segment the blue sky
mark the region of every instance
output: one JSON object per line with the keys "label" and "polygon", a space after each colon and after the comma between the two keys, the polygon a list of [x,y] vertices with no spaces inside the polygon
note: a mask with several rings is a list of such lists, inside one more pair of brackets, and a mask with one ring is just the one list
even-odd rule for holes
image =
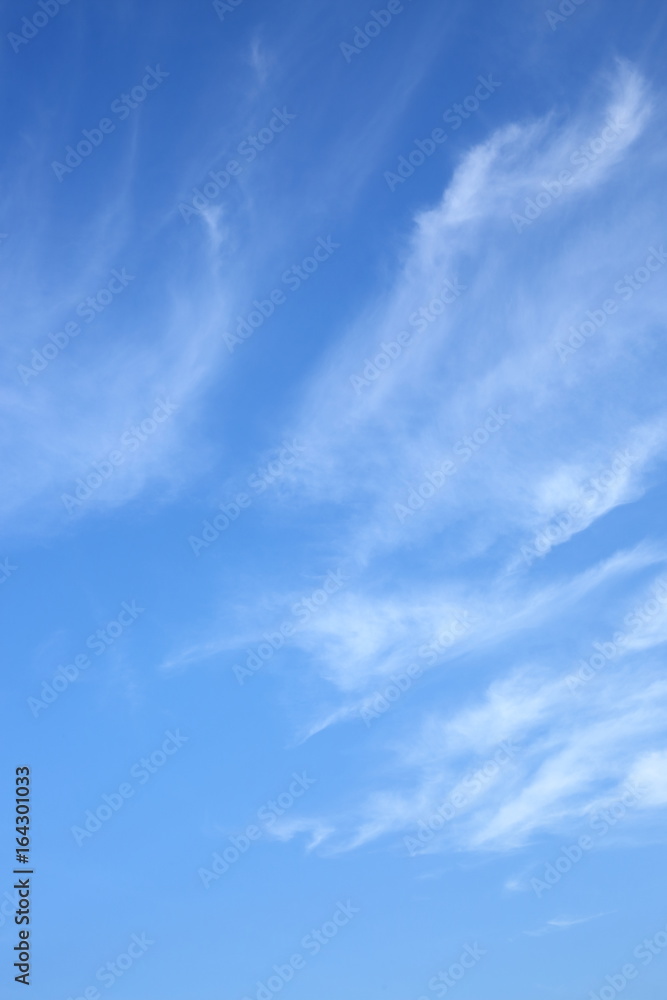
{"label": "blue sky", "polygon": [[[659,1000],[667,972],[665,884],[667,563],[665,362],[665,7],[659,4],[435,2],[269,4],[264,0],[92,5],[26,2],[3,9],[4,145],[0,207],[3,350],[0,584],[6,669],[2,689],[7,797],[18,765],[33,769],[33,984],[42,998],[203,1000],[421,1000],[425,997]],[[13,995],[13,875],[6,864],[0,918],[8,995]]]}

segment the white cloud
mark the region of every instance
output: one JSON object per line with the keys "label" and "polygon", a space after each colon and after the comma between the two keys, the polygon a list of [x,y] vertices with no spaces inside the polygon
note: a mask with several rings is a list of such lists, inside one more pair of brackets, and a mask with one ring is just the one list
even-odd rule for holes
{"label": "white cloud", "polygon": [[667,750],[661,750],[647,753],[637,760],[630,774],[630,780],[643,787],[642,801],[644,806],[667,806]]}
{"label": "white cloud", "polygon": [[608,915],[610,914],[606,912],[588,916],[578,917],[567,917],[555,918],[548,921],[544,927],[534,931],[525,931],[524,933],[529,936],[542,936],[553,931],[568,930],[573,927],[581,925]]}
{"label": "white cloud", "polygon": [[[665,631],[659,614],[620,660],[575,700],[565,681],[575,659],[628,609],[628,599],[665,555],[656,543],[606,539],[589,550],[581,544],[590,528],[616,509],[644,498],[665,448],[664,391],[650,358],[666,316],[660,281],[648,282],[564,365],[554,344],[611,294],[619,277],[643,264],[654,236],[661,165],[647,123],[656,110],[645,82],[634,68],[619,62],[602,101],[599,88],[568,116],[555,110],[537,121],[509,123],[464,155],[437,206],[418,214],[402,261],[322,361],[298,403],[291,433],[306,443],[307,459],[295,468],[275,504],[334,505],[348,513],[330,543],[356,566],[356,577],[293,640],[340,699],[303,727],[301,739],[353,718],[375,687],[403,667],[457,615],[468,613],[474,625],[437,660],[442,670],[417,731],[394,733],[390,754],[396,773],[351,810],[292,822],[285,836],[311,831],[322,849],[350,849],[390,833],[397,835],[423,819],[506,739],[520,743],[521,753],[430,841],[427,850],[512,850],[547,832],[574,829],[640,768],[653,774],[655,761],[640,764],[667,723],[667,689],[648,653]],[[522,545],[579,499],[583,510],[546,549],[577,538],[572,564],[550,575],[516,561]],[[511,219],[567,169],[575,176],[519,234]],[[351,384],[378,352],[406,328],[413,332],[412,341],[362,388]],[[447,459],[455,472],[405,519],[395,511]],[[473,674],[466,697],[450,679],[456,658]],[[455,300],[436,310],[434,298],[447,279],[461,289]],[[497,433],[483,427],[490,409],[509,414]],[[613,468],[612,480],[587,498],[591,482]],[[419,334],[414,313],[433,304],[432,314]],[[624,211],[610,214],[609,201],[623,196]],[[523,654],[531,639],[542,650]],[[654,779],[656,807],[663,793]],[[262,606],[278,604],[274,594]]]}
{"label": "white cloud", "polygon": [[[541,833],[575,833],[597,811],[619,798],[629,782],[641,788],[640,809],[667,805],[664,783],[664,754],[652,753],[636,762],[637,747],[656,739],[667,726],[667,684],[646,670],[632,684],[612,679],[592,693],[585,704],[573,708],[562,680],[546,677],[543,671],[525,669],[491,685],[481,703],[452,715],[434,708],[420,732],[394,748],[403,776],[394,790],[374,791],[356,813],[327,819],[301,819],[302,828],[327,826],[336,832],[329,839],[329,850],[349,850],[390,834],[416,837],[421,823],[427,823],[460,792],[465,800],[444,823],[437,823],[438,834],[423,842],[423,853],[457,850],[478,851],[505,851],[520,848]],[[505,740],[513,750],[512,759],[499,768],[472,793],[466,775],[480,774]],[[404,788],[406,771],[410,778],[408,791]]]}
{"label": "white cloud", "polygon": [[[622,449],[635,446],[637,459],[584,513],[570,533],[583,530],[615,507],[641,497],[648,472],[665,447],[663,403],[657,389],[648,392],[639,409],[619,399],[615,410],[591,407],[589,396],[597,379],[603,333],[564,367],[553,346],[559,334],[609,295],[615,278],[641,263],[647,252],[646,228],[635,224],[655,212],[650,197],[635,191],[635,219],[601,217],[596,199],[638,169],[653,170],[651,155],[637,150],[651,113],[651,98],[639,73],[621,62],[604,106],[589,104],[568,118],[551,114],[540,121],[506,126],[464,156],[439,205],[418,215],[405,261],[391,286],[383,288],[328,356],[312,383],[296,426],[312,457],[293,474],[294,500],[363,500],[370,513],[349,524],[348,548],[362,562],[406,546],[419,546],[443,531],[456,556],[483,552],[501,539],[515,538],[517,546],[572,497]],[[510,221],[511,213],[568,163],[572,154],[595,138],[612,118],[627,124],[577,175],[577,182],[534,223],[534,229],[517,235]],[[664,310],[655,285],[648,286],[620,313],[611,339],[644,336]],[[457,472],[422,508],[402,524],[394,508],[447,458],[454,460]],[[412,341],[375,380],[356,392],[350,381],[402,330],[412,331]],[[481,426],[491,407],[501,407],[512,419],[468,460],[457,456],[457,444]],[[462,283],[467,289],[419,334],[410,316],[432,300],[446,278]],[[539,244],[570,214],[572,200],[588,223],[562,244],[549,239],[549,254]]]}

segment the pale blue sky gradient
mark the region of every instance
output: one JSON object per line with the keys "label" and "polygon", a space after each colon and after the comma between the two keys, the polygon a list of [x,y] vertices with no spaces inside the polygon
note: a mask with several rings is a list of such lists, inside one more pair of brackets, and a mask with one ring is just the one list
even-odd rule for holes
{"label": "pale blue sky gradient", "polygon": [[[667,591],[665,349],[665,7],[653,0],[633,4],[505,2],[305,3],[71,3],[43,21],[38,3],[4,8],[3,168],[0,200],[3,474],[0,488],[6,795],[17,765],[34,769],[34,995],[49,1000],[113,995],[114,1000],[267,1000],[265,984],[283,968],[285,1000],[410,1000],[454,994],[458,1000],[660,999],[667,974],[665,879]],[[14,934],[6,864],[0,918],[7,987]],[[122,976],[104,967],[135,952]]]}

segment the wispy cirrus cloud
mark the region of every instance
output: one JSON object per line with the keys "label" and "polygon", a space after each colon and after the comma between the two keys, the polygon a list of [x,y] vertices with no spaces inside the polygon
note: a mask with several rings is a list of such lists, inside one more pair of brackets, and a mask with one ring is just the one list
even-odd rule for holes
{"label": "wispy cirrus cloud", "polygon": [[538,937],[557,931],[568,930],[573,927],[579,926],[601,918],[608,915],[608,913],[599,913],[594,915],[579,917],[563,917],[557,918],[547,921],[546,925],[536,930],[528,930],[524,931],[525,935]]}
{"label": "wispy cirrus cloud", "polygon": [[[350,548],[370,560],[380,553],[421,544],[445,527],[457,525],[456,551],[486,549],[501,536],[519,539],[545,515],[634,440],[640,453],[626,475],[583,520],[581,530],[617,505],[641,494],[644,470],[664,452],[664,417],[659,396],[653,388],[643,400],[621,399],[616,412],[590,408],[591,395],[602,374],[613,382],[621,373],[620,338],[637,337],[634,309],[618,317],[610,351],[600,342],[565,370],[554,349],[554,337],[603,298],[612,278],[640,262],[647,249],[646,231],[633,220],[603,218],[598,195],[610,196],[640,169],[650,174],[656,166],[651,148],[640,149],[653,102],[642,76],[626,64],[619,64],[606,104],[591,100],[570,117],[552,114],[537,122],[507,126],[465,155],[439,205],[418,216],[404,264],[333,350],[313,382],[297,426],[314,458],[295,473],[295,496],[336,499],[363,496],[371,514],[350,524]],[[617,138],[579,169],[575,183],[526,234],[513,232],[510,211],[564,165],[611,120],[626,123]],[[404,524],[394,509],[448,458],[456,465],[456,474]],[[510,416],[506,427],[468,455],[466,445],[495,405]],[[662,311],[658,287],[648,285],[635,302],[644,337]],[[426,323],[418,311],[430,305],[446,280],[458,281],[466,291]],[[653,197],[632,189],[637,217],[646,221],[652,211]],[[402,329],[411,336],[395,358],[381,346],[395,344]],[[372,373],[363,387],[351,383],[366,371]],[[557,238],[558,226],[570,229],[567,242]]]}
{"label": "wispy cirrus cloud", "polygon": [[[632,606],[650,569],[664,561],[662,549],[649,542],[591,564],[586,555],[574,554],[577,572],[532,578],[533,568],[517,561],[521,546],[578,500],[582,510],[541,555],[583,536],[613,510],[642,499],[664,457],[666,413],[648,358],[664,311],[658,283],[648,283],[601,336],[564,367],[553,345],[564,330],[606,297],[625,268],[633,273],[660,234],[652,227],[656,185],[636,182],[638,175],[654,179],[659,157],[646,127],[655,111],[655,100],[638,70],[623,62],[568,116],[554,110],[539,121],[506,125],[464,157],[438,205],[418,216],[404,262],[314,374],[295,426],[311,457],[291,475],[294,503],[356,503],[339,536],[358,562],[359,580],[301,632],[298,642],[322,676],[343,694],[342,700],[304,730],[311,733],[354,718],[378,681],[400,671],[457,613],[468,612],[476,626],[443,654],[430,701],[452,689],[448,671],[460,655],[479,667],[486,693],[458,711],[431,709],[420,729],[400,730],[396,786],[371,793],[353,814],[332,814],[312,822],[337,831],[323,842],[344,850],[405,829],[429,814],[469,768],[505,738],[525,747],[515,763],[431,843],[428,849],[508,850],[550,831],[571,829],[607,796],[617,792],[665,729],[666,692],[649,649],[662,642],[660,629],[639,660],[631,647],[576,706],[564,680],[574,658],[562,630],[565,621],[580,635],[580,654]],[[527,228],[517,233],[511,216],[568,168],[574,177]],[[449,279],[464,290],[418,330],[421,309],[429,307]],[[498,434],[484,433],[484,417],[495,406],[510,416]],[[604,207],[624,189],[633,211],[609,218]],[[444,486],[418,491],[448,460],[456,467]],[[550,654],[524,655],[521,646],[537,628]],[[489,682],[489,656],[502,647],[505,667]],[[396,517],[396,505],[418,493],[409,516]],[[613,408],[599,403],[609,388],[618,387]],[[604,485],[587,501],[591,480],[604,476]],[[400,576],[392,574],[400,550]]]}
{"label": "wispy cirrus cloud", "polygon": [[[457,851],[513,851],[546,834],[570,835],[622,794],[629,782],[642,789],[633,823],[641,827],[643,813],[665,804],[660,755],[645,749],[664,736],[667,719],[667,688],[654,664],[641,669],[641,685],[636,683],[636,674],[606,679],[585,702],[573,708],[564,680],[536,666],[523,668],[490,685],[478,703],[453,714],[433,707],[419,729],[394,746],[392,752],[400,762],[395,787],[374,791],[353,811],[300,821],[299,830],[330,828],[325,847],[336,852],[350,850],[381,838],[400,837],[424,854]],[[479,781],[472,795],[474,776],[492,757],[493,750],[508,743],[514,748],[510,764],[495,768],[493,780]],[[435,822],[445,803],[458,801],[460,807],[452,809],[445,822]],[[418,836],[423,829],[433,829],[427,838]]]}
{"label": "wispy cirrus cloud", "polygon": [[[638,70],[623,63],[573,111],[504,126],[464,155],[438,205],[418,215],[402,263],[315,370],[296,409],[292,430],[305,445],[306,458],[285,476],[281,490],[266,498],[267,511],[330,505],[343,512],[330,543],[355,569],[343,592],[309,619],[290,642],[327,687],[326,707],[302,726],[302,738],[355,718],[377,685],[401,670],[461,614],[474,624],[437,656],[426,710],[417,696],[406,733],[399,711],[386,759],[400,761],[394,782],[341,811],[293,820],[285,835],[312,832],[321,849],[345,850],[406,831],[423,819],[504,739],[519,742],[523,752],[431,841],[426,850],[512,850],[550,831],[571,829],[641,768],[652,773],[651,743],[665,731],[667,693],[649,651],[662,641],[660,627],[640,651],[630,642],[615,671],[605,671],[577,702],[566,682],[574,661],[620,619],[665,555],[659,544],[646,540],[623,549],[615,541],[601,558],[576,549],[573,568],[552,572],[552,551],[583,539],[606,515],[643,497],[664,454],[667,414],[649,358],[664,307],[657,282],[650,283],[566,366],[554,347],[561,333],[607,296],[619,274],[640,264],[655,233],[655,183],[636,183],[638,175],[654,180],[659,160],[646,128],[656,104]],[[541,554],[540,575],[518,558],[522,546],[578,501],[582,509]],[[574,179],[519,233],[511,216],[569,168]],[[209,636],[168,660],[187,666],[231,645],[212,629]],[[270,626],[266,608],[280,608],[280,593],[257,599],[257,635]],[[461,697],[456,667],[474,668],[473,696]],[[605,207],[609,198],[624,198],[628,210],[609,219]],[[592,499],[585,495],[594,481],[604,482]],[[600,404],[608,392],[614,392],[614,407]]]}

